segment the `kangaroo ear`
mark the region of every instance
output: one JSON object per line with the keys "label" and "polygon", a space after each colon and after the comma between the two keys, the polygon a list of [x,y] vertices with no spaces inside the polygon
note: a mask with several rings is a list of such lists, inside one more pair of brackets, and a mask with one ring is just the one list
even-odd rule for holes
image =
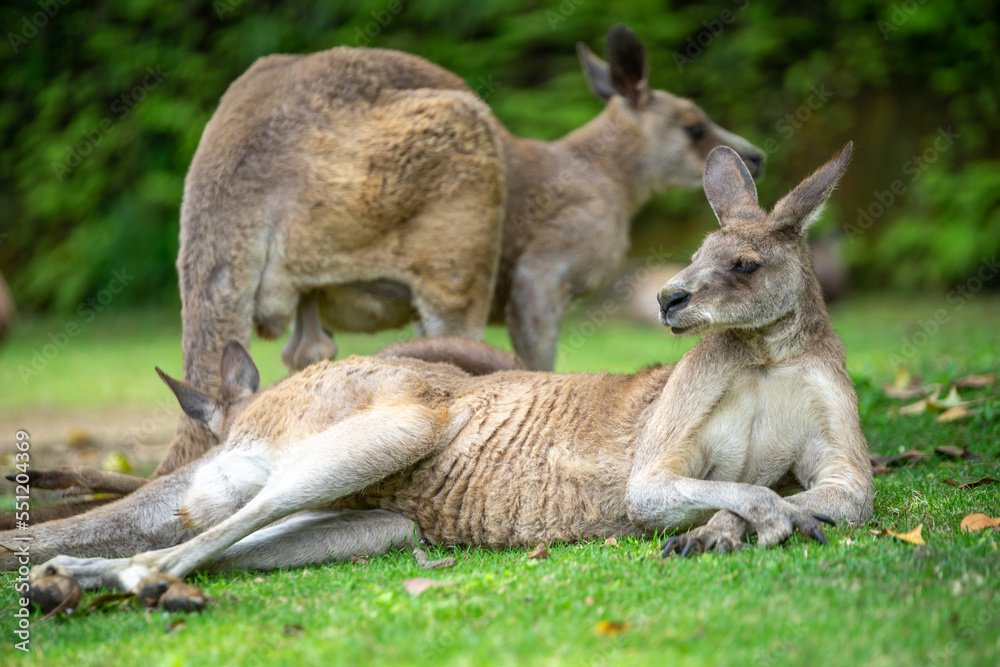
{"label": "kangaroo ear", "polygon": [[582,42],[577,43],[577,53],[589,87],[592,93],[601,100],[605,102],[616,92],[611,82],[610,68],[607,63],[596,55]]}
{"label": "kangaroo ear", "polygon": [[736,217],[761,217],[762,214],[758,205],[756,186],[742,158],[729,146],[719,146],[712,150],[706,160],[703,179],[703,185],[706,196],[721,226],[724,227]]}
{"label": "kangaroo ear", "polygon": [[849,142],[838,155],[819,168],[776,204],[770,215],[770,225],[774,230],[787,231],[797,237],[803,235],[821,214],[823,205],[833,190],[846,167],[852,153],[853,142]]}
{"label": "kangaroo ear", "polygon": [[256,392],[259,388],[260,381],[259,372],[248,352],[238,341],[233,340],[228,343],[224,349],[221,360],[220,369],[222,380],[222,393],[224,400],[229,401],[249,396]]}
{"label": "kangaroo ear", "polygon": [[611,83],[615,91],[625,97],[633,108],[640,109],[645,105],[649,95],[648,64],[642,43],[633,31],[622,24],[616,24],[608,31],[605,55],[609,63]]}
{"label": "kangaroo ear", "polygon": [[221,429],[223,418],[223,410],[221,404],[209,396],[185,383],[177,380],[164,373],[160,368],[156,367],[156,371],[161,378],[173,392],[185,414],[201,424],[217,437]]}

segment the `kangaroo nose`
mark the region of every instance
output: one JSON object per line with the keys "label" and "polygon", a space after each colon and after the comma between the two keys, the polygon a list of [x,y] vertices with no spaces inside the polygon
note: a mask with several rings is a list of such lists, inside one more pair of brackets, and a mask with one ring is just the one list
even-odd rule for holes
{"label": "kangaroo nose", "polygon": [[656,296],[661,309],[665,313],[671,313],[683,309],[689,303],[691,295],[688,291],[680,290],[666,297],[661,292]]}
{"label": "kangaroo nose", "polygon": [[750,151],[745,158],[748,163],[752,168],[754,176],[759,175],[761,173],[764,161],[764,155],[758,151]]}

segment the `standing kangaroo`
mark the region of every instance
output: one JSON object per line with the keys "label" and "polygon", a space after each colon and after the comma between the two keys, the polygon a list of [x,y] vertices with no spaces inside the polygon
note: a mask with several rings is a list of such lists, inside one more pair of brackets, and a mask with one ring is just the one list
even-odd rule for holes
{"label": "standing kangaroo", "polygon": [[[628,27],[615,26],[608,32],[606,64],[581,44],[578,52],[592,91],[608,104],[594,120],[556,142],[513,137],[461,78],[421,58],[389,50],[341,47],[309,55],[263,57],[229,87],[204,132],[185,181],[178,269],[182,302],[184,380],[203,392],[218,393],[220,353],[230,339],[248,346],[254,327],[262,338],[280,337],[294,317],[297,323],[282,356],[293,370],[336,354],[336,346],[322,328],[369,331],[399,326],[418,318],[418,331],[427,335],[461,335],[479,339],[490,317],[507,321],[515,349],[532,369],[552,370],[562,314],[571,301],[603,285],[627,253],[630,216],[656,192],[669,186],[697,185],[709,150],[723,144],[736,148],[756,175],[764,155],[747,141],[715,125],[693,102],[649,87],[643,44]],[[197,458],[215,443],[196,422],[182,415],[170,449],[154,478]]]}
{"label": "standing kangaroo", "polygon": [[[759,207],[751,174],[735,151],[721,146],[708,155],[703,188],[723,228],[709,235],[686,268],[661,289],[661,319],[676,335],[703,333],[705,337],[673,367],[655,367],[627,376],[510,371],[472,377],[454,366],[411,359],[352,358],[316,364],[258,393],[258,373],[245,349],[234,341],[226,347],[221,362],[224,402],[163,375],[185,412],[224,443],[201,459],[87,515],[32,527],[31,555],[55,558],[31,571],[35,582],[52,573],[76,578],[83,587],[112,586],[154,597],[166,589],[175,608],[199,607],[205,598],[175,579],[198,569],[289,567],[381,551],[413,542],[421,532],[430,542],[500,547],[674,530],[708,522],[665,542],[664,551],[684,554],[737,549],[747,533],[756,533],[760,547],[781,543],[796,531],[825,543],[820,522],[863,521],[872,515],[873,482],[855,396],[846,368],[843,348],[831,325],[811,263],[806,231],[847,165],[850,145],[766,212]],[[0,544],[13,548],[23,531],[0,533]],[[127,554],[151,549],[130,558],[77,558],[103,554]],[[1,564],[15,567],[17,554],[7,554]]]}

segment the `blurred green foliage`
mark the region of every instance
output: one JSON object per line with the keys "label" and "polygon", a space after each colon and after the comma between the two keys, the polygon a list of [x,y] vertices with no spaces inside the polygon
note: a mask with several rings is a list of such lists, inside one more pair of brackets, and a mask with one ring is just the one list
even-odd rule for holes
{"label": "blurred green foliage", "polygon": [[[0,45],[0,78],[4,92],[0,110],[0,263],[22,308],[68,310],[106,286],[112,271],[123,267],[138,277],[121,296],[121,302],[178,301],[174,268],[183,177],[204,127],[226,86],[262,54],[312,52],[341,44],[378,46],[414,52],[458,73],[486,96],[499,117],[514,133],[545,138],[558,137],[599,113],[576,64],[575,43],[581,39],[602,52],[604,32],[616,21],[631,25],[646,43],[653,86],[694,98],[718,122],[769,150],[769,172],[761,184],[761,201],[768,205],[849,139],[856,141],[855,160],[823,226],[848,230],[847,255],[859,285],[943,288],[974,276],[983,256],[1000,247],[1000,57],[996,4],[990,0],[802,3],[793,1],[708,3],[491,0],[464,3],[441,0],[367,0],[256,2],[249,0],[109,0],[96,5],[65,0],[4,3],[0,15],[7,42]],[[635,221],[634,250],[664,243],[684,256],[714,222],[700,192],[672,192],[659,196]],[[960,136],[914,179],[904,172],[906,162],[932,148],[940,130],[950,128]],[[861,234],[850,234],[860,215],[899,179],[906,188]]]}

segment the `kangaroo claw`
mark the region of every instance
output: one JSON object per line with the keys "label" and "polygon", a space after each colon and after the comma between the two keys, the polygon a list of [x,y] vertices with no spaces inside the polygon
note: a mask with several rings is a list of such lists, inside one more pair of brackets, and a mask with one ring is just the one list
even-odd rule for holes
{"label": "kangaroo claw", "polygon": [[831,526],[836,527],[837,525],[836,521],[826,515],[818,513],[812,513],[812,516],[816,519],[825,523]]}

